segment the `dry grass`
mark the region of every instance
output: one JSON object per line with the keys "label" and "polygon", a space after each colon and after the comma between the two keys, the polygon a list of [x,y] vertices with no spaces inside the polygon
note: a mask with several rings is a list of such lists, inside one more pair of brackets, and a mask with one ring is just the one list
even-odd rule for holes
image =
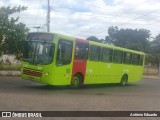
{"label": "dry grass", "polygon": [[158,69],[156,68],[144,68],[144,73],[142,74],[147,75],[158,75]]}
{"label": "dry grass", "polygon": [[21,67],[21,64],[10,64],[12,65],[4,64],[0,64],[0,70],[9,71],[9,70],[14,71],[20,71]]}

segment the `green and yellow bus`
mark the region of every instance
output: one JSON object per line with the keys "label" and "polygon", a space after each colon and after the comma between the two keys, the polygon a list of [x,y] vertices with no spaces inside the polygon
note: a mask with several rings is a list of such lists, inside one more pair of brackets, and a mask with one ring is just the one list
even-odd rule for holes
{"label": "green and yellow bus", "polygon": [[34,33],[29,33],[25,42],[21,72],[21,76],[23,79],[30,80],[46,84],[53,85],[70,85],[73,87],[79,87],[84,84],[90,84],[113,83],[121,83],[123,86],[127,84],[127,82],[132,82],[139,81],[142,77],[144,62],[145,54],[142,52],[135,51],[128,49],[123,48],[91,41],[81,39],[60,34],[55,33],[33,32]]}

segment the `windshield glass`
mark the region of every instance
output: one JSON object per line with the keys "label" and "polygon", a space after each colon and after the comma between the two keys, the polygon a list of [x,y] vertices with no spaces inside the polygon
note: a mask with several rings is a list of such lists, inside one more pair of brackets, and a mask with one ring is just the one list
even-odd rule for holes
{"label": "windshield glass", "polygon": [[48,64],[52,63],[54,54],[54,47],[53,43],[42,42],[32,41],[26,41],[24,47],[25,45],[23,55],[23,60],[28,62],[32,64]]}

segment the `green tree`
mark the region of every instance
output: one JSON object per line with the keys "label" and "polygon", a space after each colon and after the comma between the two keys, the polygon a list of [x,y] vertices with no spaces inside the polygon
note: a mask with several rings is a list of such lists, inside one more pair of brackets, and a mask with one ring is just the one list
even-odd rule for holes
{"label": "green tree", "polygon": [[102,42],[100,41],[99,40],[98,38],[94,36],[91,36],[86,39],[92,41],[97,42]]}
{"label": "green tree", "polygon": [[156,64],[158,68],[158,72],[159,71],[160,63],[160,35],[159,33],[151,43],[151,47],[150,51],[151,55],[149,58],[149,62],[153,63],[151,64]]}
{"label": "green tree", "polygon": [[108,30],[108,35],[109,33],[108,39],[112,41],[110,42],[113,43],[115,45],[122,47],[131,49],[140,51],[147,52],[149,47],[150,33],[150,31],[145,29],[134,29],[136,30],[128,29],[118,29],[118,27],[110,27]]}
{"label": "green tree", "polygon": [[104,42],[104,43],[108,44],[112,44],[112,40],[111,40],[110,36],[106,36]]}
{"label": "green tree", "polygon": [[26,28],[25,24],[21,23],[22,22],[18,23],[19,17],[14,18],[14,17],[10,16],[13,15],[15,13],[19,13],[27,9],[27,8],[23,6],[13,7],[7,6],[9,7],[1,7],[0,10],[0,55],[5,54],[13,54],[17,56],[18,58],[22,53],[22,46],[21,44],[25,39],[26,34],[29,30],[30,29]]}

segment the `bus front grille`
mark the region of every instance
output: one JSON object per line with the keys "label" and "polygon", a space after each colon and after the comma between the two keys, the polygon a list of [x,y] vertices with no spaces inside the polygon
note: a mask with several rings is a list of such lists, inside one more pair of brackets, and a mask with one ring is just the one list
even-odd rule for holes
{"label": "bus front grille", "polygon": [[42,73],[33,71],[32,70],[28,70],[24,69],[23,72],[23,74],[34,76],[39,77],[43,76],[42,75]]}

